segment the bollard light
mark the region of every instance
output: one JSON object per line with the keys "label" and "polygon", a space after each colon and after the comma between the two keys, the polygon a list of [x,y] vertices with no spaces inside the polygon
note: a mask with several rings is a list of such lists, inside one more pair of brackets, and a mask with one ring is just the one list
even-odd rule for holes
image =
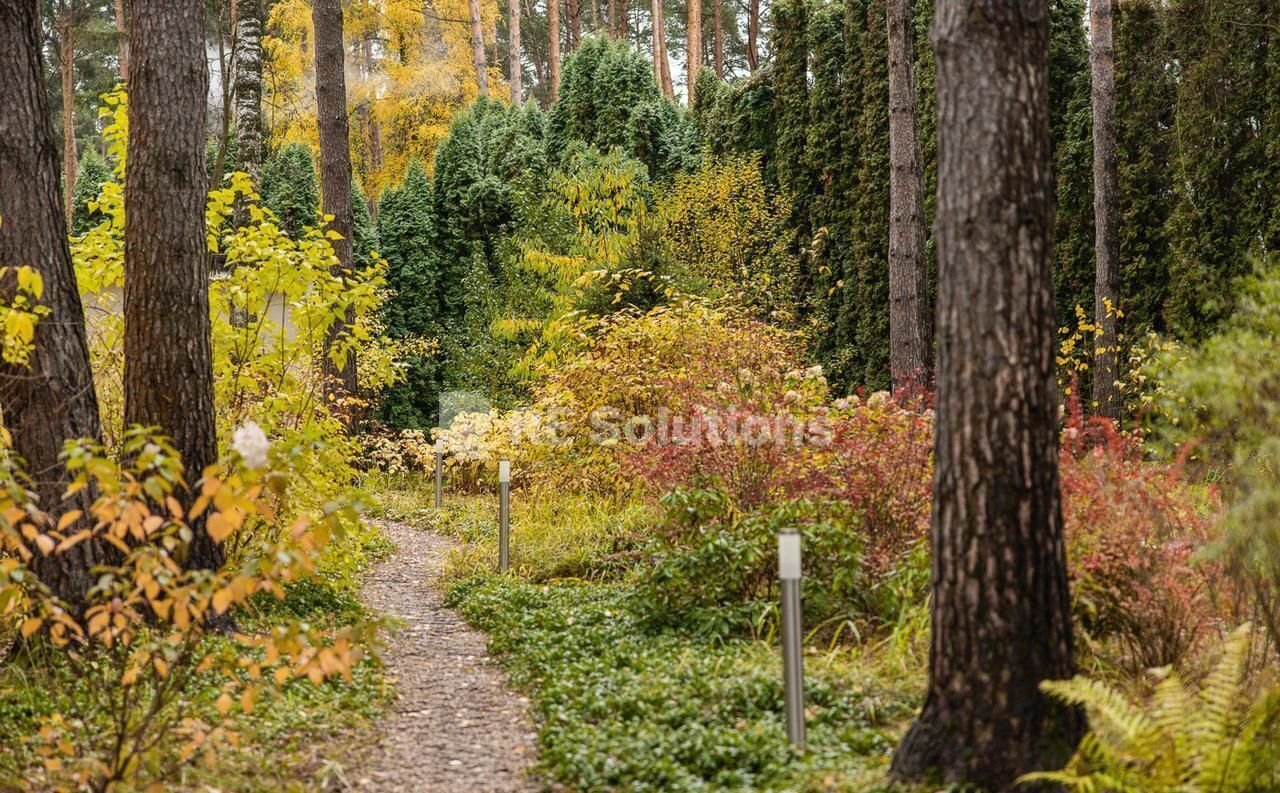
{"label": "bollard light", "polygon": [[801,604],[801,534],[792,531],[778,533],[779,573],[781,588],[781,618],[786,727],[789,741],[796,749],[803,750],[805,746],[805,728],[803,666],[803,624]]}
{"label": "bollard light", "polygon": [[508,571],[510,564],[509,531],[510,460],[500,460],[499,465],[499,571],[504,573]]}
{"label": "bollard light", "polygon": [[443,440],[438,437],[435,442],[435,505],[437,509],[442,508],[443,502],[443,461],[444,457]]}

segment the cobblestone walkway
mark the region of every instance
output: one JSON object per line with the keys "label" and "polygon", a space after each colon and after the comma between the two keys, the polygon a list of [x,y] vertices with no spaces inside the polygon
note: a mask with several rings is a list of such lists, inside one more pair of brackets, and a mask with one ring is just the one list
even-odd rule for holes
{"label": "cobblestone walkway", "polygon": [[356,790],[395,793],[495,793],[499,791],[536,791],[542,788],[527,772],[534,760],[536,733],[527,712],[528,700],[509,689],[501,672],[487,655],[485,634],[471,629],[459,615],[443,607],[439,576],[452,541],[399,523],[377,524],[399,548],[368,577],[363,596],[368,607],[397,618],[405,623],[384,652],[388,675],[397,683],[398,697],[378,727],[382,736],[367,763],[359,764],[351,779]]}

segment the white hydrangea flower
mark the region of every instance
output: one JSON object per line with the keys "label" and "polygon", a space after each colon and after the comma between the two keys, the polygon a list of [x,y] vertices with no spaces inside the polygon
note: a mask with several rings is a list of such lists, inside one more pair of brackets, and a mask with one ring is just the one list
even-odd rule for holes
{"label": "white hydrangea flower", "polygon": [[249,420],[236,430],[233,436],[232,446],[240,455],[247,467],[251,469],[261,469],[267,466],[270,443],[264,432],[256,422]]}

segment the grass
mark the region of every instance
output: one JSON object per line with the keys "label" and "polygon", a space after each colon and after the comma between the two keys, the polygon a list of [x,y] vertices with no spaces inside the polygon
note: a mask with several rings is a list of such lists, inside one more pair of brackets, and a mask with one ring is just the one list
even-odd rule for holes
{"label": "grass", "polygon": [[585,583],[536,584],[490,574],[455,583],[448,601],[491,637],[491,648],[509,669],[514,683],[530,695],[539,724],[543,769],[571,790],[688,791],[870,791],[882,788],[893,747],[918,703],[921,680],[900,674],[896,664],[882,664],[873,653],[844,649],[826,653],[810,652],[807,659],[808,752],[796,753],[787,743],[782,713],[781,671],[777,648],[763,641],[701,639],[679,631],[650,632],[625,585]]}
{"label": "grass", "polygon": [[[625,573],[654,520],[654,507],[639,501],[612,502],[586,496],[517,491],[511,497],[511,566],[521,577],[536,581],[572,579],[613,580]],[[441,511],[434,508],[434,483],[424,476],[389,477],[375,474],[366,484],[379,498],[376,516],[459,538],[464,545],[453,553],[446,570],[446,579],[455,580],[492,571],[497,565],[497,495],[448,495]]]}

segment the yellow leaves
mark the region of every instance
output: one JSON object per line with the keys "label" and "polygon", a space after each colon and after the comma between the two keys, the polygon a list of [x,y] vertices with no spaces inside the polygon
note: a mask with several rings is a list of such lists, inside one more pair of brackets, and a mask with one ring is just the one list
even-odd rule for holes
{"label": "yellow leaves", "polygon": [[41,618],[33,617],[23,621],[20,630],[21,635],[23,639],[28,639],[36,633],[42,626],[44,622]]}

